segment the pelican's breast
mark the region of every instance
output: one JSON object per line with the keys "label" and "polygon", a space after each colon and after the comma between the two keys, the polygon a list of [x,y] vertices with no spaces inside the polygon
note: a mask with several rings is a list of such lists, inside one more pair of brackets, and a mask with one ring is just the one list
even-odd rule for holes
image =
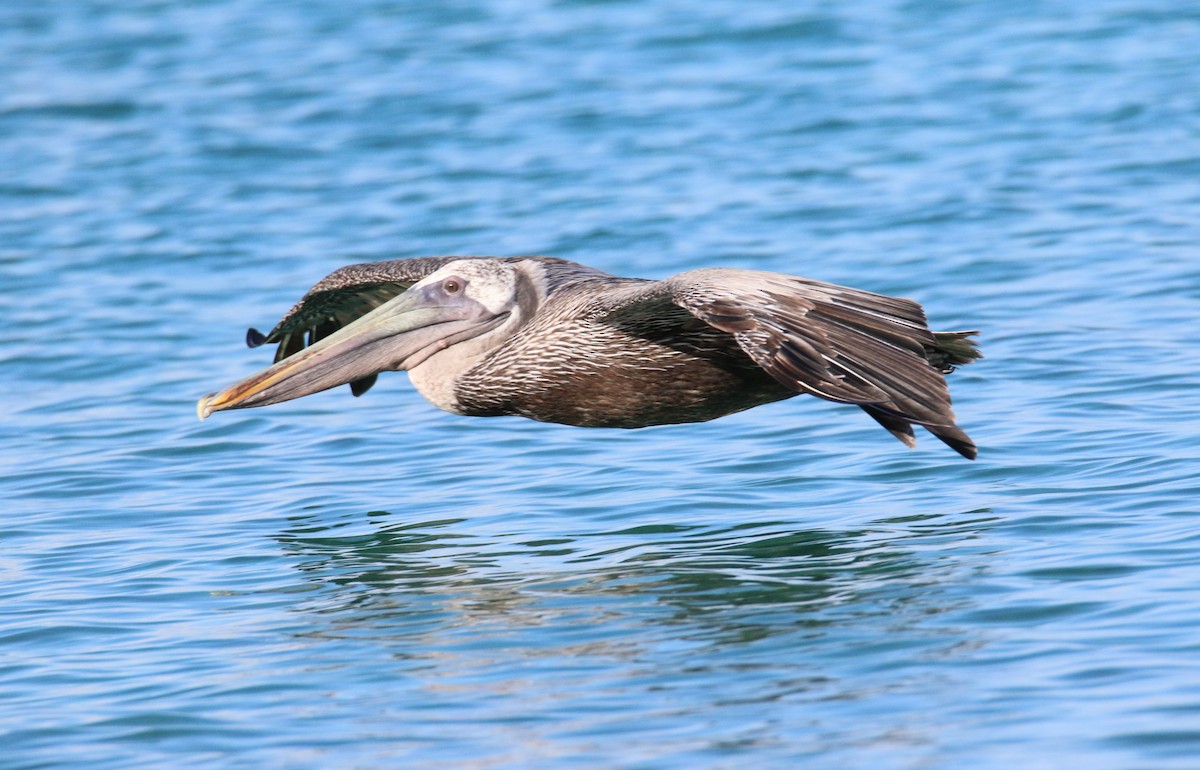
{"label": "pelican's breast", "polygon": [[[703,421],[794,395],[755,365],[728,335],[701,324],[685,324],[683,318],[667,317],[634,326],[609,324],[583,318],[531,325],[452,384],[452,395],[440,395],[449,411],[476,416],[519,415],[543,421],[590,427],[643,427],[648,425]],[[438,392],[447,390],[444,382]]]}

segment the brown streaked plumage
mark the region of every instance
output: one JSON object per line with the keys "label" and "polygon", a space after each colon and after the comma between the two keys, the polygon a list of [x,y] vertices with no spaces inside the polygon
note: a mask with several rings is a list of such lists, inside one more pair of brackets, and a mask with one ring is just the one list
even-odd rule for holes
{"label": "brown streaked plumage", "polygon": [[917,302],[782,274],[736,269],[696,269],[659,281],[615,277],[581,264],[547,257],[429,257],[353,265],[337,270],[316,284],[268,335],[250,329],[247,344],[278,343],[275,365],[199,402],[201,419],[214,411],[272,404],[348,383],[356,396],[365,393],[382,370],[408,370],[415,386],[431,403],[454,413],[476,416],[515,415],[578,426],[631,428],[708,420],[806,392],[831,401],[858,405],[907,446],[916,445],[912,425],[923,426],[963,456],[974,459],[977,447],[956,424],[943,374],[980,357],[969,332],[931,332]]}

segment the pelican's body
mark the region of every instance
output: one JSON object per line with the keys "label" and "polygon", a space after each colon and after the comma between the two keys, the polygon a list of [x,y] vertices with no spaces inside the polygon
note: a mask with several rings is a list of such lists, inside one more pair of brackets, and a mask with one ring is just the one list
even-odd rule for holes
{"label": "pelican's body", "polygon": [[932,333],[917,303],[782,274],[730,269],[695,270],[660,281],[619,278],[576,263],[544,257],[431,257],[348,266],[319,281],[267,336],[251,330],[249,343],[279,342],[275,365],[199,403],[202,418],[213,411],[275,403],[350,382],[356,395],[366,391],[381,370],[407,370],[416,389],[433,404],[449,412],[473,416],[515,415],[578,426],[631,428],[708,420],[803,393],[860,406],[906,444],[913,445],[912,423],[921,424],[966,457],[975,457],[975,445],[955,424],[943,373],[979,357],[966,332]]}

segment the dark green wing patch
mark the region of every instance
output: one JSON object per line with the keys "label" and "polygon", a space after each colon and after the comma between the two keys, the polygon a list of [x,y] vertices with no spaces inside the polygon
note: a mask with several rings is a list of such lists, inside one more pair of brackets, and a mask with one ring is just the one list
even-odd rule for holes
{"label": "dark green wing patch", "polygon": [[[246,341],[251,349],[270,343],[277,344],[274,360],[279,361],[328,336],[407,290],[410,286],[458,257],[426,257],[349,265],[333,272],[314,285],[297,304],[292,307],[269,333],[265,334],[254,328],[247,330]],[[354,396],[362,396],[374,383],[377,377],[372,376],[349,383]]]}

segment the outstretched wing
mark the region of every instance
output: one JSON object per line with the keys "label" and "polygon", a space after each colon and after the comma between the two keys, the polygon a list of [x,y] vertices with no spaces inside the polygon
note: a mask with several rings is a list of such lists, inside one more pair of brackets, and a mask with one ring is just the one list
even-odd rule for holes
{"label": "outstretched wing", "polygon": [[[444,265],[461,257],[446,256],[405,259],[348,265],[332,272],[312,287],[297,304],[292,307],[269,333],[265,334],[253,328],[248,330],[246,340],[250,348],[271,343],[278,343],[274,361],[279,361],[325,337],[383,304]],[[363,394],[375,383],[376,375],[350,383],[351,389],[355,396]]]}
{"label": "outstretched wing", "polygon": [[978,356],[966,333],[934,333],[929,330],[922,307],[916,302],[781,274],[737,269],[702,269],[626,289],[609,307],[611,312],[648,312],[648,305],[672,303],[716,329],[729,333],[752,360],[784,386],[836,402],[857,404],[906,445],[915,445],[912,423],[920,424],[965,457],[974,458],[977,449],[966,433],[957,427],[943,373],[951,368],[947,363],[966,363]]}

